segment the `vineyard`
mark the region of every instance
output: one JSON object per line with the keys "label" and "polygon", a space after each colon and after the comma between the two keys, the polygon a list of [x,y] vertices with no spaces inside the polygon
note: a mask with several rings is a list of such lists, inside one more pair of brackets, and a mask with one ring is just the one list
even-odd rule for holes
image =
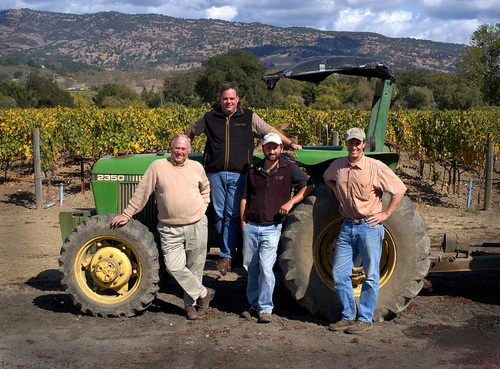
{"label": "vineyard", "polygon": [[[77,158],[93,161],[104,155],[114,155],[121,151],[130,153],[153,152],[167,149],[173,136],[186,130],[192,122],[210,108],[206,107],[198,109],[181,107],[170,109],[165,108],[151,109],[102,109],[94,108],[76,109],[66,108],[44,109],[16,109],[0,111],[0,167],[5,173],[15,159],[31,159],[33,155],[32,142],[32,128],[39,128],[40,137],[42,170],[47,171],[52,169],[60,158]],[[498,139],[499,135],[500,110],[478,111],[437,111],[401,111],[389,113],[386,142],[395,151],[403,150],[422,163],[451,162],[469,170],[483,168],[486,156],[486,142],[489,131]],[[259,115],[272,126],[284,132],[302,145],[326,145],[332,131],[338,131],[341,137],[348,128],[356,126],[366,129],[369,119],[369,112],[358,110],[334,110],[326,112],[295,106],[287,110],[269,109],[255,110]],[[203,151],[205,140],[203,136],[194,140],[192,152]],[[496,144],[495,155],[499,154]]]}

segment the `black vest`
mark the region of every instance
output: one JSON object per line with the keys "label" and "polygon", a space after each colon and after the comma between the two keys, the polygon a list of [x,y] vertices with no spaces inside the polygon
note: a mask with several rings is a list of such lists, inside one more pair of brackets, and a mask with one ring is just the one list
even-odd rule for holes
{"label": "black vest", "polygon": [[204,165],[207,173],[225,171],[246,173],[248,170],[252,161],[254,146],[254,136],[252,130],[252,111],[238,107],[236,111],[231,117],[227,117],[220,108],[205,114],[205,133],[207,137],[207,141],[204,154]]}
{"label": "black vest", "polygon": [[247,201],[246,216],[246,220],[253,223],[262,224],[273,224],[282,222],[285,218],[279,212],[280,207],[291,199],[292,181],[291,175],[293,163],[280,157],[279,164],[279,169],[267,176],[258,169],[262,167],[264,161],[251,168],[247,176],[247,190],[246,197]]}

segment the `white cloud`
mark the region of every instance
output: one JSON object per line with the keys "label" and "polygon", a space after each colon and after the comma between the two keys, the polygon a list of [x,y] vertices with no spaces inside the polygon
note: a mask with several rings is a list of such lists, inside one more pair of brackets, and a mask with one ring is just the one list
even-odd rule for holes
{"label": "white cloud", "polygon": [[2,0],[0,9],[16,9],[25,8],[58,12],[68,12],[78,14],[105,11],[115,11],[131,14],[146,13],[161,14],[181,18],[209,18],[240,22],[255,22],[282,27],[308,27],[322,30],[343,31],[374,32],[390,37],[410,37],[438,41],[468,44],[471,35],[482,23],[500,23],[500,7],[497,0],[394,0],[390,1],[370,0],[233,0],[229,3],[225,0],[192,0],[188,2],[177,0],[96,0],[92,1],[72,0],[61,0],[57,2],[46,0]]}
{"label": "white cloud", "polygon": [[231,6],[227,6],[219,7],[212,6],[212,7],[206,10],[207,18],[214,19],[219,19],[223,20],[230,21],[234,20],[238,14],[238,12],[236,8]]}

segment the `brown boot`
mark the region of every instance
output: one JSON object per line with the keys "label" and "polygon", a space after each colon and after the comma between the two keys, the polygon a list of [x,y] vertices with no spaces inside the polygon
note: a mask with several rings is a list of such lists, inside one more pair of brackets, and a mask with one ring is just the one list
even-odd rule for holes
{"label": "brown boot", "polygon": [[208,310],[210,301],[214,298],[215,292],[215,290],[210,288],[206,288],[207,292],[206,296],[203,298],[200,297],[198,300],[198,314],[200,317],[204,315],[207,311]]}
{"label": "brown boot", "polygon": [[199,315],[195,307],[191,305],[186,305],[185,308],[186,316],[187,320],[195,320],[199,319]]}
{"label": "brown boot", "polygon": [[219,258],[217,262],[217,268],[221,273],[224,276],[229,272],[231,271],[231,259],[229,258]]}
{"label": "brown boot", "polygon": [[270,313],[260,313],[258,319],[258,323],[270,323],[272,320],[272,314]]}
{"label": "brown boot", "polygon": [[348,328],[353,325],[355,321],[353,320],[347,320],[343,319],[339,321],[338,321],[335,323],[331,323],[329,326],[329,330],[332,331],[344,331]]}
{"label": "brown boot", "polygon": [[345,330],[346,333],[351,334],[357,334],[359,335],[371,330],[373,328],[373,324],[370,322],[366,322],[358,320],[355,323]]}

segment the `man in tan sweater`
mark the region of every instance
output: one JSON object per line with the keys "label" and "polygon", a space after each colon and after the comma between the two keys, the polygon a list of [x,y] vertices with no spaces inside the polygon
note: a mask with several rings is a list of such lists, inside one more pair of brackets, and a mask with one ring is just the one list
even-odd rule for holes
{"label": "man in tan sweater", "polygon": [[203,271],[206,259],[208,230],[205,212],[210,201],[210,187],[208,179],[201,164],[188,159],[188,154],[190,150],[190,139],[185,135],[180,134],[173,137],[171,148],[171,158],[155,160],[149,167],[138,185],[123,214],[117,216],[111,221],[111,226],[121,226],[126,224],[134,214],[142,210],[153,191],[155,191],[158,210],[158,227],[166,268],[184,290],[184,300],[187,319],[192,320],[197,319],[205,314],[215,293],[213,289],[204,287],[202,283]]}

